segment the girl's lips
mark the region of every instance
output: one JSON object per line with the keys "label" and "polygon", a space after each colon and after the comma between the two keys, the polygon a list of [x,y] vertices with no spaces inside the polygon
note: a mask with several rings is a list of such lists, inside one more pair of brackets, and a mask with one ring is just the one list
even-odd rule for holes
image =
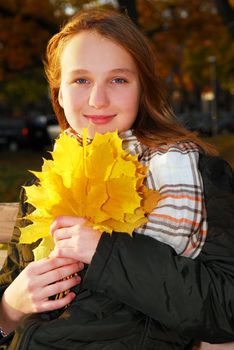
{"label": "girl's lips", "polygon": [[105,124],[111,121],[115,116],[116,115],[85,115],[86,118],[91,122],[95,124]]}

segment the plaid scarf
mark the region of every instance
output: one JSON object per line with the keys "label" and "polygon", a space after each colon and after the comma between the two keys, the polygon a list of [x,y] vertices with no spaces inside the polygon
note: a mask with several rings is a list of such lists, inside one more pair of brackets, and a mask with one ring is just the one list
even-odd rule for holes
{"label": "plaid scarf", "polygon": [[[207,230],[207,223],[203,192],[203,185],[201,176],[198,169],[199,151],[199,147],[192,142],[188,141],[178,142],[174,144],[166,144],[156,148],[150,148],[142,144],[133,134],[133,130],[128,130],[119,134],[123,141],[123,148],[128,151],[133,155],[137,154],[140,162],[148,167],[148,175],[146,179],[147,188],[160,190],[161,198],[157,206],[148,217],[148,222],[143,226],[135,230],[135,232],[149,236],[173,247],[177,254],[192,258],[197,257],[201,250],[206,238]],[[67,134],[78,139],[82,144],[82,136],[78,134],[69,128],[64,132]]]}

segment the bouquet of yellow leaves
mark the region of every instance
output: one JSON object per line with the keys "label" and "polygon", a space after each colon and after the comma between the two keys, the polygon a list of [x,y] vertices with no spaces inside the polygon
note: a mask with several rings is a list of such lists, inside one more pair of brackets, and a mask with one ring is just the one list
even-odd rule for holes
{"label": "bouquet of yellow leaves", "polygon": [[32,243],[42,238],[41,244],[34,251],[35,261],[48,256],[55,246],[50,233],[50,226],[57,216],[75,216],[87,218],[87,224],[103,232],[125,232],[131,235],[134,229],[147,222],[147,216],[157,204],[159,197],[158,191],[148,189],[144,184],[148,169],[140,163],[137,156],[131,155],[122,149],[122,141],[116,132],[110,132],[102,135],[97,132],[91,143],[87,145],[87,129],[83,133],[83,145],[79,144],[77,140],[63,133],[56,141],[54,150],[52,154],[52,160],[44,160],[41,172],[31,172],[39,179],[39,183],[31,186],[25,186],[27,201],[35,207],[34,211],[25,217],[33,223],[21,229],[20,243]]}

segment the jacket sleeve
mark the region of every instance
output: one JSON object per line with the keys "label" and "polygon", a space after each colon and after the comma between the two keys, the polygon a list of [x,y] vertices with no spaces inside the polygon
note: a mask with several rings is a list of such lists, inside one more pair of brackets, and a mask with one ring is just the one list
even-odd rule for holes
{"label": "jacket sleeve", "polygon": [[115,299],[119,300],[151,317],[166,326],[192,338],[212,343],[216,343],[234,340],[234,194],[233,173],[228,165],[218,158],[209,158],[201,156],[200,169],[203,178],[208,220],[208,235],[202,251],[195,260],[177,255],[171,247],[152,238],[144,235],[136,235],[132,238],[125,233],[103,234],[84,280],[83,287],[96,291],[103,292]]}
{"label": "jacket sleeve", "polygon": [[[35,244],[19,244],[20,228],[28,224],[28,221],[23,217],[28,213],[35,209],[26,202],[25,190],[22,188],[20,195],[19,206],[19,210],[17,218],[12,237],[8,245],[8,252],[7,257],[2,268],[0,272],[0,298],[5,290],[9,285],[19,274],[27,265],[29,262],[33,261],[33,254],[32,250]],[[31,181],[27,181],[26,185],[30,185],[35,182],[35,178]]]}

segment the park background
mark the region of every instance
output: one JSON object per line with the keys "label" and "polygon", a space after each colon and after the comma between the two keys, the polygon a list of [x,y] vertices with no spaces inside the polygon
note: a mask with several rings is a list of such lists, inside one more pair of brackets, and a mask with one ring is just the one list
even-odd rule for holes
{"label": "park background", "polygon": [[[158,70],[168,86],[168,95],[174,110],[179,120],[192,130],[196,130],[203,137],[217,147],[221,155],[225,159],[234,167],[234,7],[234,0],[149,0],[113,1],[43,0],[0,0],[0,120],[12,121],[53,114],[50,103],[50,96],[43,69],[43,57],[48,40],[65,23],[67,19],[82,8],[101,6],[127,13],[149,39],[156,52]],[[11,152],[5,146],[0,147],[0,202],[10,202],[18,201],[20,187],[31,174],[26,169],[39,170],[42,164],[42,158],[53,145],[36,150],[31,147]]]}

